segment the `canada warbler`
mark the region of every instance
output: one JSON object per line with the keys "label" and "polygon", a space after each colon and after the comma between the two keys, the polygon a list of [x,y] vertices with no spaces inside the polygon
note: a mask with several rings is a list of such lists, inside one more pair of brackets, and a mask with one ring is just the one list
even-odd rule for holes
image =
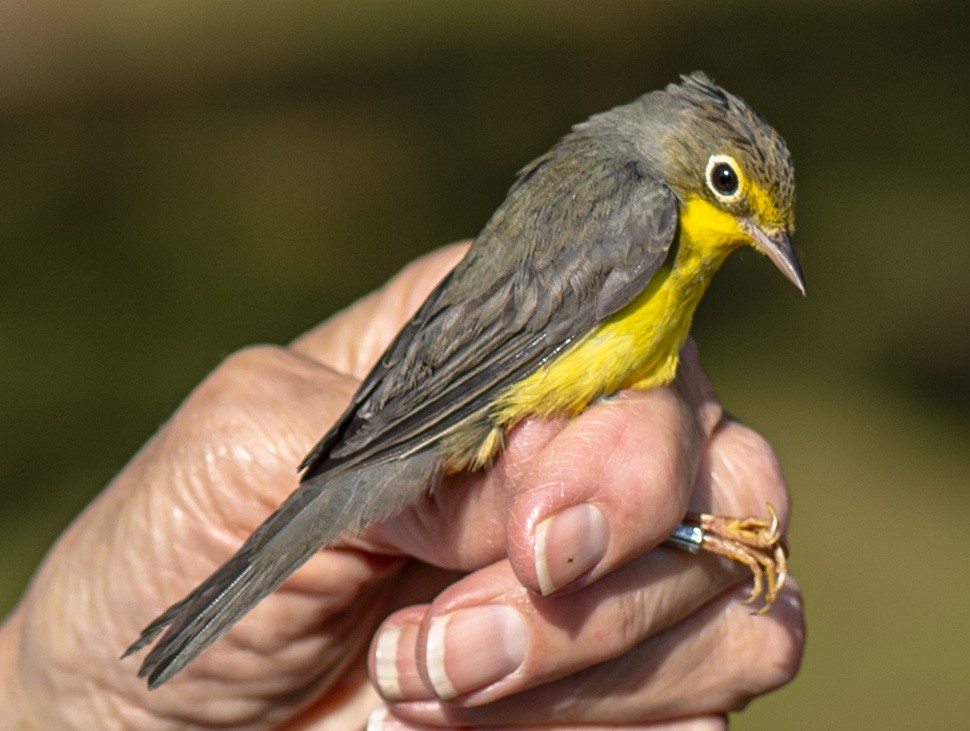
{"label": "canada warbler", "polygon": [[[747,243],[764,254],[804,293],[803,278],[788,236],[793,227],[794,167],[783,139],[744,102],[698,73],[578,124],[545,155],[525,167],[462,261],[437,286],[366,377],[344,413],[303,461],[300,485],[229,560],[198,587],[152,622],[124,655],[137,651],[166,631],[139,669],[152,688],[162,684],[197,656],[322,547],[417,502],[446,473],[487,467],[501,450],[505,432],[525,418],[577,415],[593,401],[625,388],[648,388],[671,382],[696,307],[718,267],[732,251]],[[768,569],[771,592],[778,589],[770,556],[778,554],[776,524],[763,523],[766,544],[736,545],[717,551],[751,565],[760,591],[759,563]],[[736,534],[753,528],[746,523],[732,525]]]}

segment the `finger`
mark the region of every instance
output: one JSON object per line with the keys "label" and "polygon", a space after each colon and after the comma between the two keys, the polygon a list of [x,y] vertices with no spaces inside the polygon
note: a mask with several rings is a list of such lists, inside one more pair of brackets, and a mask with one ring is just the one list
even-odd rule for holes
{"label": "finger", "polygon": [[698,470],[701,450],[722,414],[692,345],[687,347],[679,378],[672,386],[648,391],[628,391],[595,405],[567,426],[532,459],[512,452],[511,459],[519,458],[525,467],[514,478],[514,497],[510,511],[508,546],[512,564],[524,585],[543,595],[593,582],[666,538],[683,517]]}
{"label": "finger", "polygon": [[790,680],[798,669],[805,637],[800,595],[793,581],[783,592],[772,615],[754,616],[738,601],[742,593],[736,590],[723,594],[684,621],[650,637],[622,655],[550,683],[542,684],[483,705],[469,706],[453,701],[430,700],[390,703],[394,714],[411,722],[457,726],[475,726],[583,724],[641,724],[688,717],[716,715],[743,707],[749,700]]}
{"label": "finger", "polygon": [[391,617],[382,625],[372,649],[372,673],[386,699],[395,701],[462,698],[462,704],[483,704],[568,675],[628,652],[640,642],[683,619],[736,580],[731,568],[712,560],[700,560],[672,550],[659,549],[628,563],[602,581],[565,595],[542,598],[522,587],[506,560],[474,573],[445,590],[430,607],[411,607]]}
{"label": "finger", "polygon": [[440,280],[457,264],[467,250],[469,244],[463,243],[441,248],[412,262],[381,288],[363,298],[293,341],[290,348],[338,371],[360,379],[364,377],[390,342]]}
{"label": "finger", "polygon": [[[727,720],[722,716],[704,716],[650,724],[622,725],[611,724],[607,726],[598,724],[578,726],[573,724],[563,726],[537,725],[503,727],[492,725],[478,727],[490,731],[500,731],[505,728],[511,731],[727,731]],[[372,713],[368,720],[366,731],[436,731],[442,727],[409,722],[393,715],[387,707],[381,706]]]}

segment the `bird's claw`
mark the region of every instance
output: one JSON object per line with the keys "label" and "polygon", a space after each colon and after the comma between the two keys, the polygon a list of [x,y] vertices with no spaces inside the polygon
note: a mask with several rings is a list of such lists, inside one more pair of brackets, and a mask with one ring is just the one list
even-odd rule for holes
{"label": "bird's claw", "polygon": [[768,502],[767,509],[771,519],[752,516],[738,518],[705,514],[688,515],[683,525],[700,529],[697,543],[699,548],[738,562],[748,567],[753,577],[753,585],[744,604],[752,604],[761,597],[763,605],[752,613],[764,614],[772,608],[785,582],[787,575],[787,547],[781,533],[780,521],[773,506]]}

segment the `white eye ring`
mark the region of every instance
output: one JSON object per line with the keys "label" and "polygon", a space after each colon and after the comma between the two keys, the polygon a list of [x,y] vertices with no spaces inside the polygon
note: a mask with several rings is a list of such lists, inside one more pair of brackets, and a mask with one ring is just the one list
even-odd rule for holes
{"label": "white eye ring", "polygon": [[720,154],[710,155],[705,172],[705,181],[708,187],[718,199],[724,202],[735,202],[741,197],[742,185],[742,178],[739,166],[735,159],[728,155]]}

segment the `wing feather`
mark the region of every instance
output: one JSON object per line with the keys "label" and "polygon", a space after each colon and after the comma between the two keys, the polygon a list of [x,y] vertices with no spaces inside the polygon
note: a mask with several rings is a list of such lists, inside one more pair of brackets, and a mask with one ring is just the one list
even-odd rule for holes
{"label": "wing feather", "polygon": [[[529,374],[637,296],[664,262],[676,235],[677,203],[672,192],[642,172],[636,162],[596,166],[596,160],[577,166],[575,154],[556,156],[554,151],[526,170],[530,186],[515,185],[503,206],[498,209],[462,262],[446,277],[397,336],[362,385],[346,412],[303,462],[305,481],[333,469],[393,458],[422,449],[462,421],[486,408],[502,390]],[[598,176],[588,174],[590,169],[604,171]],[[535,199],[552,201],[536,207]]]}

